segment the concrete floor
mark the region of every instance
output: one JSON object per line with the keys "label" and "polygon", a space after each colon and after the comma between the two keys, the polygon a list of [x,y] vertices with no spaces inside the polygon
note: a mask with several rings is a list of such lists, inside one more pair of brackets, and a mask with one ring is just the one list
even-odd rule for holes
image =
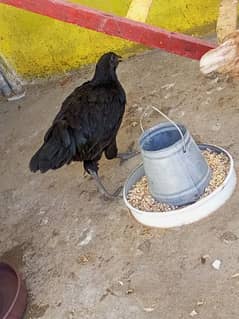
{"label": "concrete floor", "polygon": [[[89,67],[69,79],[28,87],[26,98],[15,102],[1,102],[0,107],[0,201],[1,205],[0,218],[0,259],[13,263],[23,273],[29,292],[29,305],[25,318],[62,319],[82,318],[87,319],[141,319],[146,318],[181,319],[192,317],[210,319],[238,319],[239,277],[231,278],[239,269],[239,209],[238,188],[230,200],[212,216],[189,226],[168,230],[146,228],[136,222],[128,212],[122,200],[106,202],[101,198],[92,180],[83,177],[83,170],[79,163],[43,175],[30,173],[28,169],[29,159],[41,143],[44,134],[65,97],[77,86],[92,75],[93,67]],[[239,167],[239,125],[238,84],[234,81],[215,79],[206,79],[200,74],[198,62],[171,55],[155,50],[130,58],[119,66],[119,77],[127,91],[128,103],[126,115],[118,138],[120,151],[124,151],[134,143],[135,148],[140,134],[139,117],[147,105],[156,104],[173,119],[184,123],[198,141],[212,143],[225,147],[234,156],[237,172]],[[109,189],[114,189],[125,181],[130,172],[141,160],[137,157],[120,166],[119,160],[107,161],[103,159],[100,164],[100,172]],[[156,113],[143,123],[148,127],[162,120]],[[215,259],[220,259],[223,264],[218,272],[210,266]],[[204,265],[200,259],[202,255],[209,255]]]}

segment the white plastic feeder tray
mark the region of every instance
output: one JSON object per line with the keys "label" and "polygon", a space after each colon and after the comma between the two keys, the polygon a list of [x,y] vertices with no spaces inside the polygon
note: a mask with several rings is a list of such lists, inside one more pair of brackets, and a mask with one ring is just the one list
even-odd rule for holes
{"label": "white plastic feeder tray", "polygon": [[131,212],[137,221],[146,226],[162,228],[166,228],[177,227],[198,221],[208,216],[214,212],[226,202],[231,197],[236,185],[236,173],[234,167],[234,162],[230,154],[222,148],[217,146],[206,144],[198,145],[201,150],[208,149],[221,154],[222,152],[228,156],[230,164],[228,174],[225,180],[219,187],[206,197],[203,198],[192,204],[179,209],[166,212],[146,212],[135,208],[127,201],[127,195],[129,191],[137,181],[145,175],[143,165],[138,166],[131,174],[124,185],[123,194],[124,202]]}

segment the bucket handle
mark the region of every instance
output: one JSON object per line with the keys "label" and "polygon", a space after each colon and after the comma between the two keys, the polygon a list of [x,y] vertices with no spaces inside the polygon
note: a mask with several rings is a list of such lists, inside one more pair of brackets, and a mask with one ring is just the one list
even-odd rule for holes
{"label": "bucket handle", "polygon": [[[156,107],[155,106],[151,106],[151,108],[155,111],[159,113],[166,119],[176,127],[182,139],[183,143],[183,150],[184,154],[186,152],[186,148],[184,136],[182,131],[178,125],[165,114],[160,110]],[[145,117],[147,109],[149,108],[147,107],[145,111],[143,113],[140,119],[140,127],[142,131],[143,133],[144,131],[144,129],[142,123],[144,117]]]}

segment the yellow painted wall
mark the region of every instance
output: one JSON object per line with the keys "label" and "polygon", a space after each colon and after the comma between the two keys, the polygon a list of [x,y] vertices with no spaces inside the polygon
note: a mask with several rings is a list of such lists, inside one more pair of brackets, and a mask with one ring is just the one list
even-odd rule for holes
{"label": "yellow painted wall", "polygon": [[214,28],[217,20],[220,1],[216,0],[159,0],[157,1],[153,1],[149,14],[147,21],[147,23],[155,25],[162,26],[166,29],[171,31],[175,31],[188,33],[193,34],[201,34]]}
{"label": "yellow painted wall", "polygon": [[[136,49],[133,43],[68,24],[8,6],[0,4],[0,52],[15,69],[18,73],[24,77],[46,76],[78,68],[85,64],[93,62],[103,53],[110,50],[116,51],[122,54]],[[153,0],[146,22],[153,25],[162,27],[172,31],[178,31],[197,34],[214,24],[217,19],[219,0]],[[112,1],[96,0],[71,0],[74,2],[89,6],[126,17],[131,0],[116,0]]]}

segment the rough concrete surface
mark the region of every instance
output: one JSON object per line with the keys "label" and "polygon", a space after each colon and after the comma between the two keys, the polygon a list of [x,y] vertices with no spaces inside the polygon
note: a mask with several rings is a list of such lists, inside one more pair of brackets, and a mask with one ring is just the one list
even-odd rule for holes
{"label": "rough concrete surface", "polygon": [[[83,176],[82,164],[76,163],[43,175],[30,173],[28,167],[29,159],[40,145],[44,134],[65,97],[78,85],[92,76],[93,67],[88,67],[72,77],[52,83],[29,86],[25,99],[14,102],[0,102],[0,172],[1,176],[0,191],[0,253],[1,259],[12,263],[22,272],[27,284],[29,295],[29,303],[25,318],[62,319],[82,318],[87,319],[132,319],[136,318],[171,319],[197,318],[210,319],[238,319],[239,277],[234,275],[239,272],[239,243],[238,188],[230,200],[218,211],[202,221],[180,228],[168,230],[146,228],[136,222],[129,213],[122,200],[104,201],[90,178]],[[206,79],[200,74],[198,62],[174,56],[155,50],[138,55],[123,62],[119,67],[119,77],[127,92],[127,111],[118,137],[119,149],[124,151],[133,145],[135,149],[140,134],[139,119],[146,106],[153,104],[157,106],[172,118],[185,124],[197,141],[212,143],[225,147],[234,156],[237,172],[239,157],[239,127],[238,82],[216,78]],[[107,161],[103,158],[100,163],[100,173],[109,189],[113,190],[125,181],[130,172],[141,160],[139,156],[121,165],[119,160]],[[143,125],[149,127],[163,119],[153,112]],[[211,265],[216,258],[222,261],[220,269],[216,271]]]}

